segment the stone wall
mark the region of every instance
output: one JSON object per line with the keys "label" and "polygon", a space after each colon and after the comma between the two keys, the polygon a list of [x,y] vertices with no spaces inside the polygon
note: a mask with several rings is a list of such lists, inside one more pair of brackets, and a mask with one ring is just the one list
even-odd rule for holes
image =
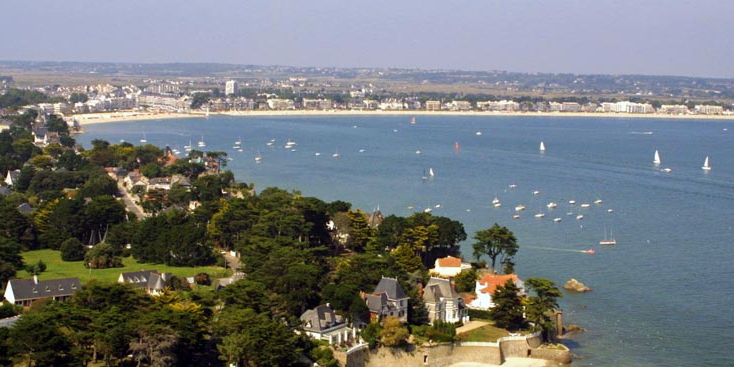
{"label": "stone wall", "polygon": [[553,361],[561,363],[567,364],[571,363],[572,359],[570,350],[563,345],[563,349],[555,349],[539,348],[530,350],[530,357],[540,359]]}
{"label": "stone wall", "polygon": [[[365,362],[364,367],[386,367],[390,366],[411,367],[433,367],[446,366],[457,363],[464,362],[474,362],[500,365],[502,361],[501,355],[498,346],[463,346],[447,345],[443,345],[418,347],[408,352],[398,349],[381,348],[375,351],[370,351],[367,356],[368,360]],[[357,364],[348,364],[347,367],[357,367]]]}
{"label": "stone wall", "polygon": [[502,354],[503,359],[513,357],[527,358],[529,355],[529,348],[526,340],[522,339],[517,340],[504,340],[500,341],[500,346]]}

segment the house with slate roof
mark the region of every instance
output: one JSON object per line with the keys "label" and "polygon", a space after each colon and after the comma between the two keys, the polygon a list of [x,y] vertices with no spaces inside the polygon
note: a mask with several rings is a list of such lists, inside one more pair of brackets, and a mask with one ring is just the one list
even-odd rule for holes
{"label": "house with slate roof", "polygon": [[362,298],[364,299],[370,312],[370,321],[377,321],[388,316],[395,316],[403,322],[407,322],[408,301],[409,297],[407,296],[397,280],[398,279],[382,277],[375,290],[371,293],[361,293]]}
{"label": "house with slate roof", "polygon": [[37,300],[46,299],[51,299],[61,301],[68,299],[77,291],[81,289],[80,278],[65,278],[57,279],[39,280],[36,275],[31,279],[13,279],[8,281],[4,294],[4,298],[12,304],[27,307]]}
{"label": "house with slate roof", "polygon": [[463,302],[463,300],[456,290],[454,286],[448,279],[432,277],[424,288],[422,297],[429,315],[429,321],[432,325],[436,320],[441,320],[445,322],[469,322],[468,311]]}
{"label": "house with slate roof", "polygon": [[320,340],[325,340],[332,344],[341,344],[345,342],[356,340],[356,329],[349,328],[342,316],[336,314],[328,303],[306,311],[299,317],[302,322],[303,331],[311,337]]}
{"label": "house with slate roof", "polygon": [[159,294],[165,288],[169,286],[172,275],[170,272],[160,273],[155,270],[142,270],[144,271],[128,272],[122,272],[118,278],[118,283],[127,284],[134,288],[140,288],[145,290],[148,294],[155,295]]}

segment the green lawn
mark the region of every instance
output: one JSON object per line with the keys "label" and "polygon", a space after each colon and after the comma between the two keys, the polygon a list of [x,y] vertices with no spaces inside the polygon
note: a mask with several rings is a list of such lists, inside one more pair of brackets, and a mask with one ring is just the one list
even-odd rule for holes
{"label": "green lawn", "polygon": [[[61,260],[59,251],[51,250],[37,250],[21,253],[26,264],[33,264],[41,260],[47,265],[46,271],[40,274],[39,278],[44,279],[48,279],[72,277],[78,277],[84,285],[88,280],[93,279],[103,282],[116,282],[118,277],[121,272],[145,270],[156,270],[160,272],[170,272],[179,277],[190,277],[202,272],[208,273],[214,279],[230,276],[231,271],[217,266],[191,267],[179,267],[167,266],[163,264],[141,264],[131,257],[123,258],[124,267],[105,269],[96,269],[90,270],[84,266],[84,261],[66,262]],[[18,278],[27,278],[31,276],[25,271],[20,271],[16,274]]]}
{"label": "green lawn", "polygon": [[459,335],[457,337],[458,340],[468,342],[496,342],[499,337],[509,336],[509,332],[504,329],[498,328],[492,325],[486,325],[484,326]]}

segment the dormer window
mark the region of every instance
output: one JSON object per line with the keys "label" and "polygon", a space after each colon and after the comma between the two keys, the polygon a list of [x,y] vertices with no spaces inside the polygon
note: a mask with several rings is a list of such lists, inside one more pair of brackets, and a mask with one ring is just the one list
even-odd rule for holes
{"label": "dormer window", "polygon": [[73,289],[77,289],[77,288],[76,284],[72,284],[71,287]]}
{"label": "dormer window", "polygon": [[48,286],[46,286],[45,290],[46,288],[46,292],[50,292],[50,287]]}
{"label": "dormer window", "polygon": [[58,289],[60,290],[64,290],[63,285],[61,284],[59,284]]}
{"label": "dormer window", "polygon": [[36,286],[35,288],[34,286],[32,290],[33,292],[34,293],[38,293]]}

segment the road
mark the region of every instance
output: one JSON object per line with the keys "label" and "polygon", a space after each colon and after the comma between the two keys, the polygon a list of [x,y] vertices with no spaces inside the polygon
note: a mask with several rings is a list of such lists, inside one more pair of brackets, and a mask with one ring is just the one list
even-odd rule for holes
{"label": "road", "polygon": [[122,195],[122,198],[128,212],[134,213],[138,218],[138,219],[142,219],[147,218],[148,214],[144,212],[143,208],[135,203],[132,197],[122,185],[119,181],[118,186],[119,191]]}

